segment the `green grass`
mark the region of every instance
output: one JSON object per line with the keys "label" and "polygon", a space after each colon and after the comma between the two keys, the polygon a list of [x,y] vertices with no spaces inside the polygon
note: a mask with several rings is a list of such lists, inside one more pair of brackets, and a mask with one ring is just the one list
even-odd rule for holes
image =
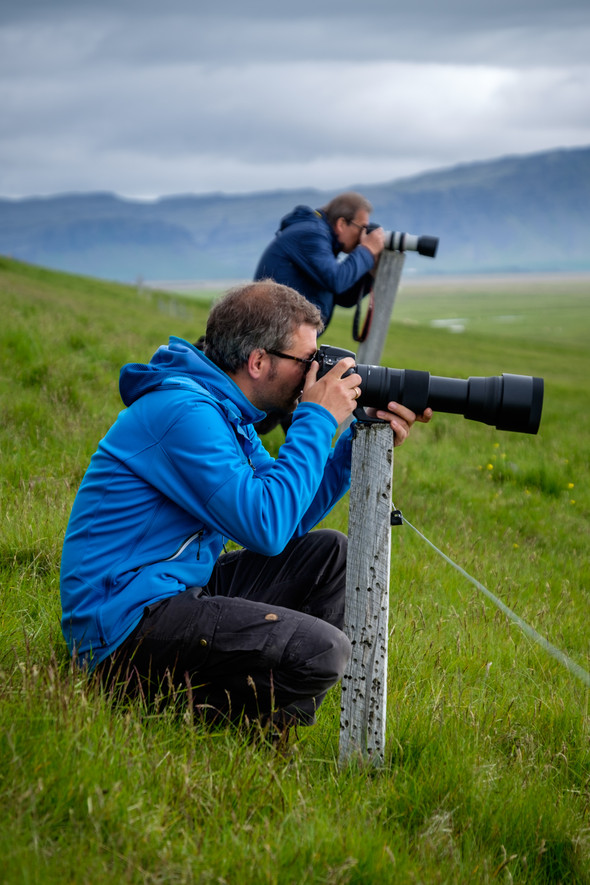
{"label": "green grass", "polygon": [[[590,692],[406,526],[393,528],[387,738],[384,767],[337,766],[339,691],[329,694],[314,728],[303,730],[292,754],[284,758],[236,730],[209,729],[169,713],[149,716],[138,706],[114,707],[95,685],[71,669],[59,629],[59,565],[61,542],[75,492],[92,453],[121,406],[117,388],[119,367],[126,361],[145,361],[171,333],[194,340],[203,331],[209,303],[63,275],[0,259],[0,409],[0,496],[3,528],[0,540],[0,881],[8,883],[464,883],[481,882],[590,883]],[[437,414],[429,426],[417,425],[394,459],[394,501],[407,519],[542,635],[590,670],[589,462],[590,282],[572,279],[516,280],[401,285],[383,363],[461,377],[511,372],[544,376],[545,404],[539,436],[502,433],[456,416]],[[350,312],[338,311],[325,341],[353,348]],[[336,507],[327,524],[346,531],[347,499]],[[461,318],[461,333],[433,321]],[[266,443],[275,452],[282,436],[275,430]]]}

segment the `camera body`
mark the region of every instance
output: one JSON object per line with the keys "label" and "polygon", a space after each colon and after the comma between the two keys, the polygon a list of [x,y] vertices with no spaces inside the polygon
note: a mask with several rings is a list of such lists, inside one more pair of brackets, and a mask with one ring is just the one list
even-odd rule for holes
{"label": "camera body", "polygon": [[[435,258],[439,241],[437,237],[426,235],[418,236],[404,232],[384,230],[385,238],[385,243],[384,248],[391,251],[397,251],[401,252],[410,251],[417,251],[420,255]],[[366,228],[367,234],[382,226],[376,223],[371,223]]]}
{"label": "camera body", "polygon": [[[422,414],[426,408],[447,413],[460,414],[469,419],[495,426],[499,430],[536,434],[539,428],[543,403],[544,383],[542,378],[510,374],[486,377],[471,377],[465,380],[431,375],[426,371],[408,370],[359,364],[344,374],[358,373],[362,380],[358,406],[385,409],[391,400],[409,408],[417,414]],[[353,351],[323,344],[318,351],[319,379],[344,357],[357,358]]]}

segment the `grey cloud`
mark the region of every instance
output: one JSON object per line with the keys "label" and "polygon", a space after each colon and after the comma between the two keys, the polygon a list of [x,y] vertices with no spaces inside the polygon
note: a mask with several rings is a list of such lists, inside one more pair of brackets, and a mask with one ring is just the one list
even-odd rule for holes
{"label": "grey cloud", "polygon": [[544,0],[502,0],[482,7],[471,0],[425,0],[419,6],[386,0],[361,5],[356,1],[312,3],[220,2],[212,9],[201,2],[172,0],[165,5],[148,0],[51,0],[21,0],[0,11],[0,105],[4,111],[0,142],[0,194],[49,193],[64,190],[107,189],[129,194],[152,195],[189,190],[244,190],[305,185],[327,187],[391,179],[430,168],[515,152],[521,153],[590,142],[590,10],[586,2],[549,3]]}
{"label": "grey cloud", "polygon": [[69,2],[35,3],[24,0],[3,11],[7,24],[15,27],[46,28],[59,43],[61,31],[76,28],[96,36],[94,59],[108,62],[116,58],[129,63],[167,64],[174,61],[202,59],[214,64],[238,62],[253,58],[269,60],[346,60],[352,64],[361,60],[431,60],[444,62],[463,60],[469,63],[547,64],[586,58],[590,23],[587,3],[571,0],[561,4],[523,0],[478,5],[471,0],[429,0],[418,5],[378,0],[361,6],[358,2],[318,3],[307,2],[294,4],[227,2],[212,7],[178,0],[164,4],[143,0],[135,2]]}

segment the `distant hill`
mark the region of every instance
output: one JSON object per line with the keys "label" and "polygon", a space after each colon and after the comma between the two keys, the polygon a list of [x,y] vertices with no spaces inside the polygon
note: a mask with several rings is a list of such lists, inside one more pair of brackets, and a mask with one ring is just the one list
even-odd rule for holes
{"label": "distant hill", "polygon": [[[320,207],[338,191],[305,190],[264,191],[245,195],[210,194],[169,196],[150,202],[128,200],[109,193],[68,194],[17,200],[0,199],[0,253],[32,263],[102,278],[131,282],[139,277],[150,280],[250,278],[262,250],[277,229],[280,218],[298,203]],[[421,274],[568,271],[590,271],[590,148],[560,150],[462,165],[380,185],[355,185],[374,205],[373,219],[386,228],[438,236],[441,242],[435,260],[408,253],[405,269]]]}

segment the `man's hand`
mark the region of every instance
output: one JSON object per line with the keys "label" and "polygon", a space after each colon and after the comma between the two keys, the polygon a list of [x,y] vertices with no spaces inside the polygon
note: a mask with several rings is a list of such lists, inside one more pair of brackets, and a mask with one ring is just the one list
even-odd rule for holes
{"label": "man's hand", "polygon": [[410,433],[411,428],[416,421],[423,423],[428,423],[431,419],[433,412],[431,408],[427,408],[422,415],[417,415],[412,411],[406,407],[395,402],[390,402],[387,407],[388,410],[375,409],[370,407],[365,409],[366,413],[371,417],[375,417],[383,420],[389,423],[394,434],[394,447],[401,445]]}
{"label": "man's hand", "polygon": [[360,238],[360,245],[362,245],[369,249],[374,258],[377,259],[383,250],[385,239],[384,229],[380,227],[368,233],[364,229],[361,233]]}
{"label": "man's hand", "polygon": [[360,395],[361,376],[356,373],[343,377],[346,372],[355,365],[355,360],[351,357],[347,357],[338,361],[319,381],[316,376],[320,365],[314,361],[307,375],[300,400],[302,402],[315,402],[327,409],[333,416],[339,424],[349,417],[357,406],[357,400]]}

